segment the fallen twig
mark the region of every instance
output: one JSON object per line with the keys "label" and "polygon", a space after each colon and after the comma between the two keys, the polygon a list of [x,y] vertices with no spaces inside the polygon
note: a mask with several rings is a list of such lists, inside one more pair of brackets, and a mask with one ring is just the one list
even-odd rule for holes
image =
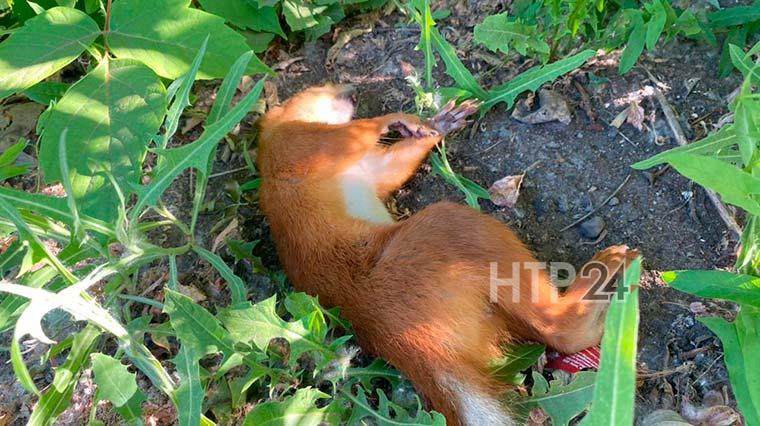
{"label": "fallen twig", "polygon": [[602,208],[604,206],[614,197],[615,197],[628,181],[632,174],[628,174],[622,183],[598,206],[576,220],[570,224],[561,229],[560,232],[563,232],[579,224]]}
{"label": "fallen twig", "polygon": [[[675,137],[677,143],[681,146],[689,145],[689,143],[677,118],[672,107],[658,87],[661,82],[644,66],[645,73],[646,72],[653,84],[655,97],[660,105],[669,126]],[[742,230],[731,213],[727,209],[716,192],[708,188],[704,188],[708,196],[717,210],[720,217],[730,230],[739,238],[742,236]]]}

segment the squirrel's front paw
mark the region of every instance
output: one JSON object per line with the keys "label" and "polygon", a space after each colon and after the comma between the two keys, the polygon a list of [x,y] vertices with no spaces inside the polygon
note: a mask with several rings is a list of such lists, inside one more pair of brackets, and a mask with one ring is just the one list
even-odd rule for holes
{"label": "squirrel's front paw", "polygon": [[425,138],[439,135],[438,131],[421,122],[415,122],[408,120],[400,120],[393,123],[389,126],[390,130],[398,131],[401,136],[405,138]]}
{"label": "squirrel's front paw", "polygon": [[467,100],[458,105],[452,100],[437,113],[430,121],[430,125],[442,134],[446,134],[464,127],[470,122],[465,119],[479,110],[480,103],[473,100]]}

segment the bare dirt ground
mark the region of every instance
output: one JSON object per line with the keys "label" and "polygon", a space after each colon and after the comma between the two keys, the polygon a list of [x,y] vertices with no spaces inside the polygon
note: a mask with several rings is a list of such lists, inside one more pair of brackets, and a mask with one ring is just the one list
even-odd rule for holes
{"label": "bare dirt ground", "polygon": [[[647,85],[651,87],[644,66],[668,87],[664,90],[690,140],[704,136],[726,111],[726,98],[740,83],[736,76],[721,81],[716,78],[718,54],[714,48],[686,41],[673,41],[643,56],[638,68],[619,77],[614,54],[555,82],[552,87],[575,108],[571,123],[521,124],[501,105],[448,141],[451,167],[486,188],[501,177],[527,172],[516,208],[502,208],[483,200],[480,208],[512,227],[543,261],[563,261],[580,266],[597,251],[612,244],[626,244],[642,251],[646,272],[643,281],[638,363],[642,374],[637,396],[639,417],[659,407],[679,410],[685,400],[697,404],[718,394],[733,406],[720,343],[695,317],[703,311],[731,315],[731,306],[698,300],[662,286],[658,271],[689,268],[722,268],[731,266],[736,242],[701,189],[673,171],[634,172],[630,165],[676,145],[669,128]],[[301,45],[276,45],[267,53],[266,62],[279,67],[275,84],[280,100],[308,86],[329,81],[354,84],[358,89],[358,115],[365,117],[414,108],[414,93],[404,79],[404,63],[422,70],[423,54],[414,50],[420,32],[396,13],[374,21],[374,30],[355,38],[340,50],[331,68],[325,65],[332,42],[329,37]],[[472,26],[489,13],[488,6],[476,15],[452,2],[452,15],[438,24],[442,32],[458,49],[459,55],[485,86],[504,82],[532,64],[514,63],[493,66],[486,51],[471,43]],[[214,228],[231,202],[225,184],[248,181],[247,172],[223,173],[244,167],[243,158],[221,149],[208,199],[217,205],[201,218],[200,233],[209,247],[222,229]],[[394,197],[396,211],[411,214],[436,201],[464,201],[461,193],[425,167]],[[256,206],[255,195],[248,194],[238,212],[239,226],[231,234],[247,241],[262,240],[254,251],[269,269],[280,269],[266,223]],[[24,424],[31,402],[16,382],[7,363],[7,351],[0,353],[0,406],[18,411],[15,423]],[[188,255],[180,259],[181,282],[197,286],[212,300],[227,297],[216,289],[211,270]],[[190,175],[176,181],[166,203],[183,220],[190,209],[192,195]],[[278,291],[278,284],[253,273],[243,262],[235,270],[251,285],[253,298],[262,299]],[[645,112],[644,131],[624,123],[619,130],[608,125],[635,97]],[[89,416],[88,379],[84,379],[77,403],[58,420],[62,424],[78,424]],[[579,226],[562,229],[596,207],[594,225],[582,233]],[[344,21],[342,29],[366,27],[366,16]],[[436,82],[445,87],[452,84],[440,64],[435,71]],[[201,127],[185,131],[174,143],[195,139]],[[252,129],[243,125],[237,139],[253,138]],[[157,396],[156,408],[169,406]],[[459,237],[466,241],[469,231],[461,229]],[[158,424],[171,424],[173,419],[164,419]]]}
{"label": "bare dirt ground", "polygon": [[[448,142],[451,167],[486,188],[504,176],[527,172],[516,209],[506,209],[481,200],[481,209],[512,227],[543,261],[563,261],[580,266],[597,251],[612,244],[626,244],[643,252],[645,271],[641,296],[641,318],[638,364],[643,373],[638,394],[639,416],[659,407],[679,409],[684,398],[699,405],[705,395],[730,394],[720,342],[695,319],[700,310],[728,314],[724,306],[706,302],[690,305],[698,300],[663,286],[659,270],[730,267],[736,240],[723,223],[703,190],[673,171],[637,172],[630,165],[676,145],[660,108],[646,87],[651,85],[643,66],[667,86],[665,92],[690,140],[701,138],[726,111],[726,98],[740,83],[739,78],[716,79],[719,54],[711,47],[677,40],[642,58],[641,65],[621,78],[614,60],[606,67],[603,61],[562,78],[553,85],[576,109],[570,125],[557,122],[533,125],[516,121],[502,104]],[[382,19],[373,32],[354,39],[340,51],[332,68],[324,66],[330,40],[322,40],[282,55],[278,60],[297,60],[281,71],[276,85],[281,99],[306,87],[328,81],[355,84],[359,93],[358,115],[366,117],[402,110],[413,110],[414,93],[404,79],[403,64],[407,63],[422,71],[423,55],[415,50],[419,32],[395,14]],[[453,6],[454,14],[439,25],[471,70],[480,70],[480,79],[500,83],[515,74],[514,67],[527,68],[520,64],[508,64],[498,69],[475,57],[485,52],[469,43],[473,22]],[[436,201],[465,202],[462,193],[432,173],[428,164],[395,196],[397,211],[411,214]],[[627,179],[613,199],[591,216],[600,218],[604,228],[598,238],[585,238],[578,226],[561,231],[578,217],[597,207]],[[644,132],[624,123],[619,130],[608,125],[632,100],[637,98],[646,115]],[[260,215],[253,214],[244,225],[250,238],[266,238],[266,225]],[[264,243],[260,253],[273,265],[276,261],[270,241]],[[434,73],[441,86],[452,84],[440,64]],[[584,109],[579,84],[590,98],[592,119]],[[467,229],[461,229],[461,239],[467,239]]]}

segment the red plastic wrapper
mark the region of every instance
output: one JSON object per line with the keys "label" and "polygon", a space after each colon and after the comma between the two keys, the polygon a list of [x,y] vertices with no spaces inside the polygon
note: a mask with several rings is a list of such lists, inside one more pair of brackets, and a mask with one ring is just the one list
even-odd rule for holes
{"label": "red plastic wrapper", "polygon": [[595,370],[599,368],[600,356],[600,349],[597,345],[573,354],[568,355],[555,352],[547,352],[547,363],[544,368],[562,370],[572,374],[576,373],[582,370]]}

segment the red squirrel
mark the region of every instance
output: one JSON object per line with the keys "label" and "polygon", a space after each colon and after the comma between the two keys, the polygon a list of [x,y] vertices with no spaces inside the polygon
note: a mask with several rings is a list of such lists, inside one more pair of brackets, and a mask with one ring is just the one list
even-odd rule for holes
{"label": "red squirrel", "polygon": [[[443,135],[465,126],[467,116],[477,111],[477,103],[449,104],[427,123],[412,114],[394,113],[368,119],[353,119],[356,92],[349,86],[329,84],[300,92],[281,105],[273,107],[261,118],[257,161],[262,178],[259,205],[267,218],[282,266],[297,290],[314,295],[327,307],[340,306],[345,317],[352,322],[360,346],[402,370],[432,407],[443,414],[450,425],[511,425],[516,423],[502,402],[507,387],[489,375],[489,361],[502,356],[504,345],[516,341],[537,341],[570,354],[600,343],[607,303],[586,301],[584,297],[594,286],[611,282],[613,276],[578,276],[561,295],[546,270],[527,267],[536,258],[502,222],[466,206],[448,202],[432,204],[403,221],[395,222],[382,202],[410,178]],[[624,246],[613,246],[597,254],[591,261],[617,273],[638,255]],[[493,264],[498,266],[498,279],[511,279],[518,287],[500,287],[493,298]],[[404,138],[390,146],[379,143],[382,136],[395,128]]]}

